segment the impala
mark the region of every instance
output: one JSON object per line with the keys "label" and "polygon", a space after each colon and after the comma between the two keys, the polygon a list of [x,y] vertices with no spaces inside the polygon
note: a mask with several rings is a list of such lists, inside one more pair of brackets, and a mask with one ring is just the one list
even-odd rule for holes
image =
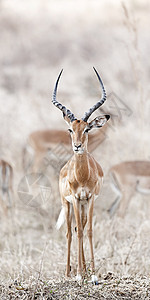
{"label": "impala", "polygon": [[[46,158],[48,151],[52,151],[52,153],[58,150],[58,154],[59,156],[59,152],[64,151],[64,155],[61,157],[62,163],[61,165],[67,162],[68,157],[72,154],[71,141],[69,132],[67,132],[64,130],[51,129],[47,129],[45,130],[39,130],[31,133],[28,138],[28,142],[26,146],[24,147],[23,152],[23,169],[25,170],[31,165],[31,161],[27,163],[27,152],[33,152],[34,157],[33,162],[32,168],[35,172],[39,170],[43,162],[44,158]],[[99,133],[99,131],[89,135],[88,147],[90,152],[94,150],[97,146],[103,142],[106,136],[105,133],[107,126],[105,126]]]}
{"label": "impala", "polygon": [[12,206],[12,202],[13,184],[13,169],[11,165],[7,162],[3,160],[0,160],[0,197],[1,205],[6,215],[7,213],[8,208]]}
{"label": "impala", "polygon": [[23,152],[23,168],[24,170],[28,168],[31,164],[31,162],[27,164],[26,159],[27,161],[27,151],[29,152],[33,152],[34,158],[32,168],[34,172],[38,171],[40,168],[44,158],[46,158],[48,151],[55,151],[55,148],[59,147],[64,146],[64,151],[66,152],[65,158],[70,152],[70,137],[69,133],[63,130],[48,129],[46,130],[39,130],[31,133],[28,138],[28,142],[27,146],[24,147]]}
{"label": "impala", "polygon": [[77,280],[81,280],[83,275],[86,271],[86,266],[83,245],[83,231],[87,222],[87,231],[90,247],[92,282],[97,284],[97,278],[95,274],[95,270],[92,235],[92,223],[94,202],[98,195],[102,184],[103,172],[101,167],[98,163],[88,151],[87,149],[88,137],[88,132],[93,128],[100,128],[105,124],[110,117],[109,115],[105,115],[97,117],[89,123],[88,120],[92,113],[104,103],[106,99],[106,93],[101,79],[95,68],[94,69],[102,89],[102,98],[91,108],[84,115],[82,119],[78,120],[71,111],[56,100],[56,96],[58,83],[63,70],[60,72],[55,85],[52,101],[54,105],[62,111],[64,119],[69,126],[69,131],[71,135],[72,143],[72,147],[74,154],[72,157],[60,171],[59,186],[62,204],[62,208],[56,226],[58,230],[66,219],[67,227],[67,234],[68,246],[67,257],[66,276],[70,276],[70,259],[71,237],[72,207],[74,212],[77,230],[78,246],[78,255]]}
{"label": "impala", "polygon": [[123,162],[112,167],[111,168],[109,172],[110,174],[112,186],[114,188],[118,195],[116,199],[109,210],[110,214],[112,215],[118,206],[119,206],[117,213],[119,217],[124,217],[126,210],[133,195],[137,192],[145,194],[150,194],[150,162],[148,161],[126,161],[128,162]]}

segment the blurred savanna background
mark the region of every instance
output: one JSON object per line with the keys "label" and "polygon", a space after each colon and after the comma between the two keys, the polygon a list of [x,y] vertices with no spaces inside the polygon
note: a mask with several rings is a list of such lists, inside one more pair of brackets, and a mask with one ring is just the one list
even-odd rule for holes
{"label": "blurred savanna background", "polygon": [[[11,293],[14,300],[16,294],[25,299],[34,299],[38,290],[39,294],[36,299],[54,299],[42,296],[42,284],[48,283],[52,285],[56,282],[62,282],[65,271],[66,257],[66,229],[64,225],[59,232],[54,228],[61,208],[61,203],[58,188],[58,176],[60,164],[64,163],[61,158],[59,141],[52,146],[52,153],[55,158],[55,163],[50,162],[45,168],[43,160],[39,168],[48,179],[50,191],[44,202],[27,203],[19,194],[21,183],[25,175],[32,173],[32,167],[28,163],[34,160],[34,149],[28,149],[28,138],[31,133],[38,130],[68,130],[67,126],[63,119],[61,112],[52,105],[51,101],[54,85],[60,70],[65,69],[60,81],[57,98],[79,118],[93,105],[98,101],[101,96],[100,86],[93,70],[93,65],[97,69],[103,80],[107,92],[108,98],[104,106],[93,114],[93,118],[104,112],[112,115],[104,133],[99,130],[99,134],[103,134],[102,143],[96,142],[92,150],[94,156],[102,166],[105,175],[103,188],[99,197],[96,201],[93,220],[94,228],[94,240],[96,272],[100,280],[104,281],[104,274],[111,274],[111,278],[140,278],[138,287],[143,294],[142,299],[146,299],[147,287],[150,270],[150,260],[149,256],[150,246],[149,238],[150,232],[150,195],[145,196],[135,193],[129,204],[127,211],[123,219],[115,216],[111,219],[108,211],[116,196],[111,187],[108,172],[113,165],[128,160],[150,160],[150,140],[149,136],[150,120],[149,116],[150,108],[150,89],[149,85],[150,67],[149,57],[150,45],[149,31],[150,23],[150,4],[148,0],[126,1],[122,2],[110,0],[103,1],[77,0],[0,0],[0,67],[1,71],[0,82],[0,157],[10,163],[14,169],[13,194],[13,207],[8,209],[7,215],[0,209],[0,257],[1,269],[0,278],[2,299],[8,299],[6,295]],[[76,233],[73,232],[72,259],[72,279],[76,273]],[[89,262],[88,242],[85,237],[85,246],[87,261]],[[63,154],[68,155],[68,146],[63,146]],[[105,295],[111,291],[104,288]],[[25,159],[25,168],[23,163]]]}

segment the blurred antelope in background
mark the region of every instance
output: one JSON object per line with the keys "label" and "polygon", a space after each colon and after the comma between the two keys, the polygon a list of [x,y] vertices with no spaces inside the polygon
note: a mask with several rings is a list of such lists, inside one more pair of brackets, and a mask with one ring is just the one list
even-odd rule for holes
{"label": "blurred antelope in background", "polygon": [[12,207],[13,201],[12,197],[13,193],[13,169],[11,165],[7,162],[3,160],[0,160],[0,198],[1,206],[6,215],[7,213],[8,208]]}
{"label": "blurred antelope in background", "polygon": [[118,195],[116,199],[109,210],[110,214],[112,215],[118,207],[117,214],[119,216],[123,218],[125,214],[130,201],[133,195],[137,192],[144,194],[150,194],[150,162],[148,161],[127,161],[113,166],[109,171],[112,185],[113,188]]}
{"label": "blurred antelope in background", "polygon": [[102,98],[91,108],[84,115],[82,119],[78,120],[71,111],[56,100],[57,87],[62,71],[60,73],[56,82],[52,100],[53,104],[63,112],[64,119],[68,125],[72,141],[72,147],[74,154],[72,157],[60,171],[59,185],[62,204],[62,208],[56,226],[58,230],[66,219],[67,227],[67,234],[68,246],[67,259],[66,276],[70,276],[70,258],[71,238],[72,208],[73,207],[77,229],[78,245],[78,257],[77,280],[81,280],[83,275],[86,271],[86,267],[83,244],[83,231],[87,222],[87,233],[89,241],[91,261],[92,282],[97,284],[97,278],[95,275],[95,270],[93,246],[92,233],[92,223],[94,203],[95,199],[98,197],[102,183],[103,173],[101,166],[98,163],[88,151],[87,149],[88,139],[88,132],[93,128],[100,128],[109,120],[110,116],[108,115],[99,116],[90,122],[88,120],[92,113],[100,107],[106,101],[106,93],[101,79],[95,68],[94,69],[102,89]]}
{"label": "blurred antelope in background", "polygon": [[[23,151],[23,169],[25,170],[29,168],[31,165],[32,171],[36,172],[40,169],[43,162],[43,159],[46,158],[48,151],[55,151],[56,147],[60,148],[62,144],[65,148],[66,152],[66,156],[64,156],[65,160],[66,158],[70,152],[70,137],[69,133],[63,130],[48,129],[46,130],[41,130],[33,132],[29,135],[28,139],[28,143],[25,147]],[[33,162],[31,159],[30,163],[28,158],[27,160],[27,152],[32,152],[33,156]]]}

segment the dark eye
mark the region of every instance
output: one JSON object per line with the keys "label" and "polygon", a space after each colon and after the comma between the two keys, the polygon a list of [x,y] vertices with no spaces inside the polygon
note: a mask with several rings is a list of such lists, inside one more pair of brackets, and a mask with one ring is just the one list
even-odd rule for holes
{"label": "dark eye", "polygon": [[84,130],[84,133],[89,133],[87,132],[91,129],[88,129],[88,128]]}
{"label": "dark eye", "polygon": [[72,129],[68,129],[69,132],[72,133],[73,133]]}

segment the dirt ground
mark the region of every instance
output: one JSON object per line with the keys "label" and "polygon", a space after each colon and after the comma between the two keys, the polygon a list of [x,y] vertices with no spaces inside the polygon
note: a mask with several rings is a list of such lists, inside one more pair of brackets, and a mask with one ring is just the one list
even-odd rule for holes
{"label": "dirt ground", "polygon": [[[129,205],[124,220],[116,216],[110,218],[108,211],[116,196],[111,187],[108,172],[109,168],[115,164],[127,160],[150,160],[150,141],[149,136],[150,120],[149,116],[150,106],[149,98],[150,94],[149,79],[150,69],[149,54],[150,44],[149,33],[150,21],[149,17],[150,5],[148,1],[126,1],[126,5],[109,0],[105,1],[45,0],[25,0],[0,0],[0,26],[1,30],[0,49],[0,65],[1,69],[0,86],[0,129],[0,156],[11,163],[14,169],[14,207],[9,209],[7,217],[0,208],[0,295],[1,299],[135,299],[150,299],[150,287],[149,283],[150,267],[150,223],[149,219],[150,211],[150,195],[142,195],[135,193]],[[20,186],[29,170],[25,172],[22,167],[23,151],[30,133],[36,130],[49,129],[68,129],[60,113],[51,103],[51,98],[55,81],[62,67],[64,71],[60,84],[58,94],[60,101],[69,108],[79,119],[88,108],[98,101],[100,94],[99,84],[92,68],[94,65],[101,75],[105,85],[108,97],[104,110],[113,116],[108,127],[106,137],[101,145],[97,146],[93,154],[103,168],[105,176],[104,183],[100,196],[96,201],[93,220],[95,262],[99,285],[92,286],[89,276],[79,283],[75,282],[76,266],[76,233],[73,231],[73,240],[71,264],[72,268],[70,280],[64,278],[66,259],[66,231],[65,224],[58,233],[55,226],[61,207],[58,185],[59,161],[58,168],[51,164],[43,172],[48,179],[50,187],[48,197],[42,203],[36,202],[28,202],[19,196]],[[85,249],[88,271],[90,275],[88,242],[85,236]]]}
{"label": "dirt ground", "polygon": [[126,300],[135,299],[150,299],[150,291],[149,280],[145,277],[117,277],[112,274],[113,273],[109,273],[102,278],[101,279],[99,285],[94,286],[90,283],[87,282],[79,283],[73,280],[68,280],[64,279],[58,280],[53,280],[46,282],[44,282],[41,280],[37,283],[28,284],[22,283],[16,281],[6,286],[0,286],[0,290],[2,294],[2,299],[50,299],[48,300],[57,299],[105,299],[109,300],[114,299],[122,299]]}

